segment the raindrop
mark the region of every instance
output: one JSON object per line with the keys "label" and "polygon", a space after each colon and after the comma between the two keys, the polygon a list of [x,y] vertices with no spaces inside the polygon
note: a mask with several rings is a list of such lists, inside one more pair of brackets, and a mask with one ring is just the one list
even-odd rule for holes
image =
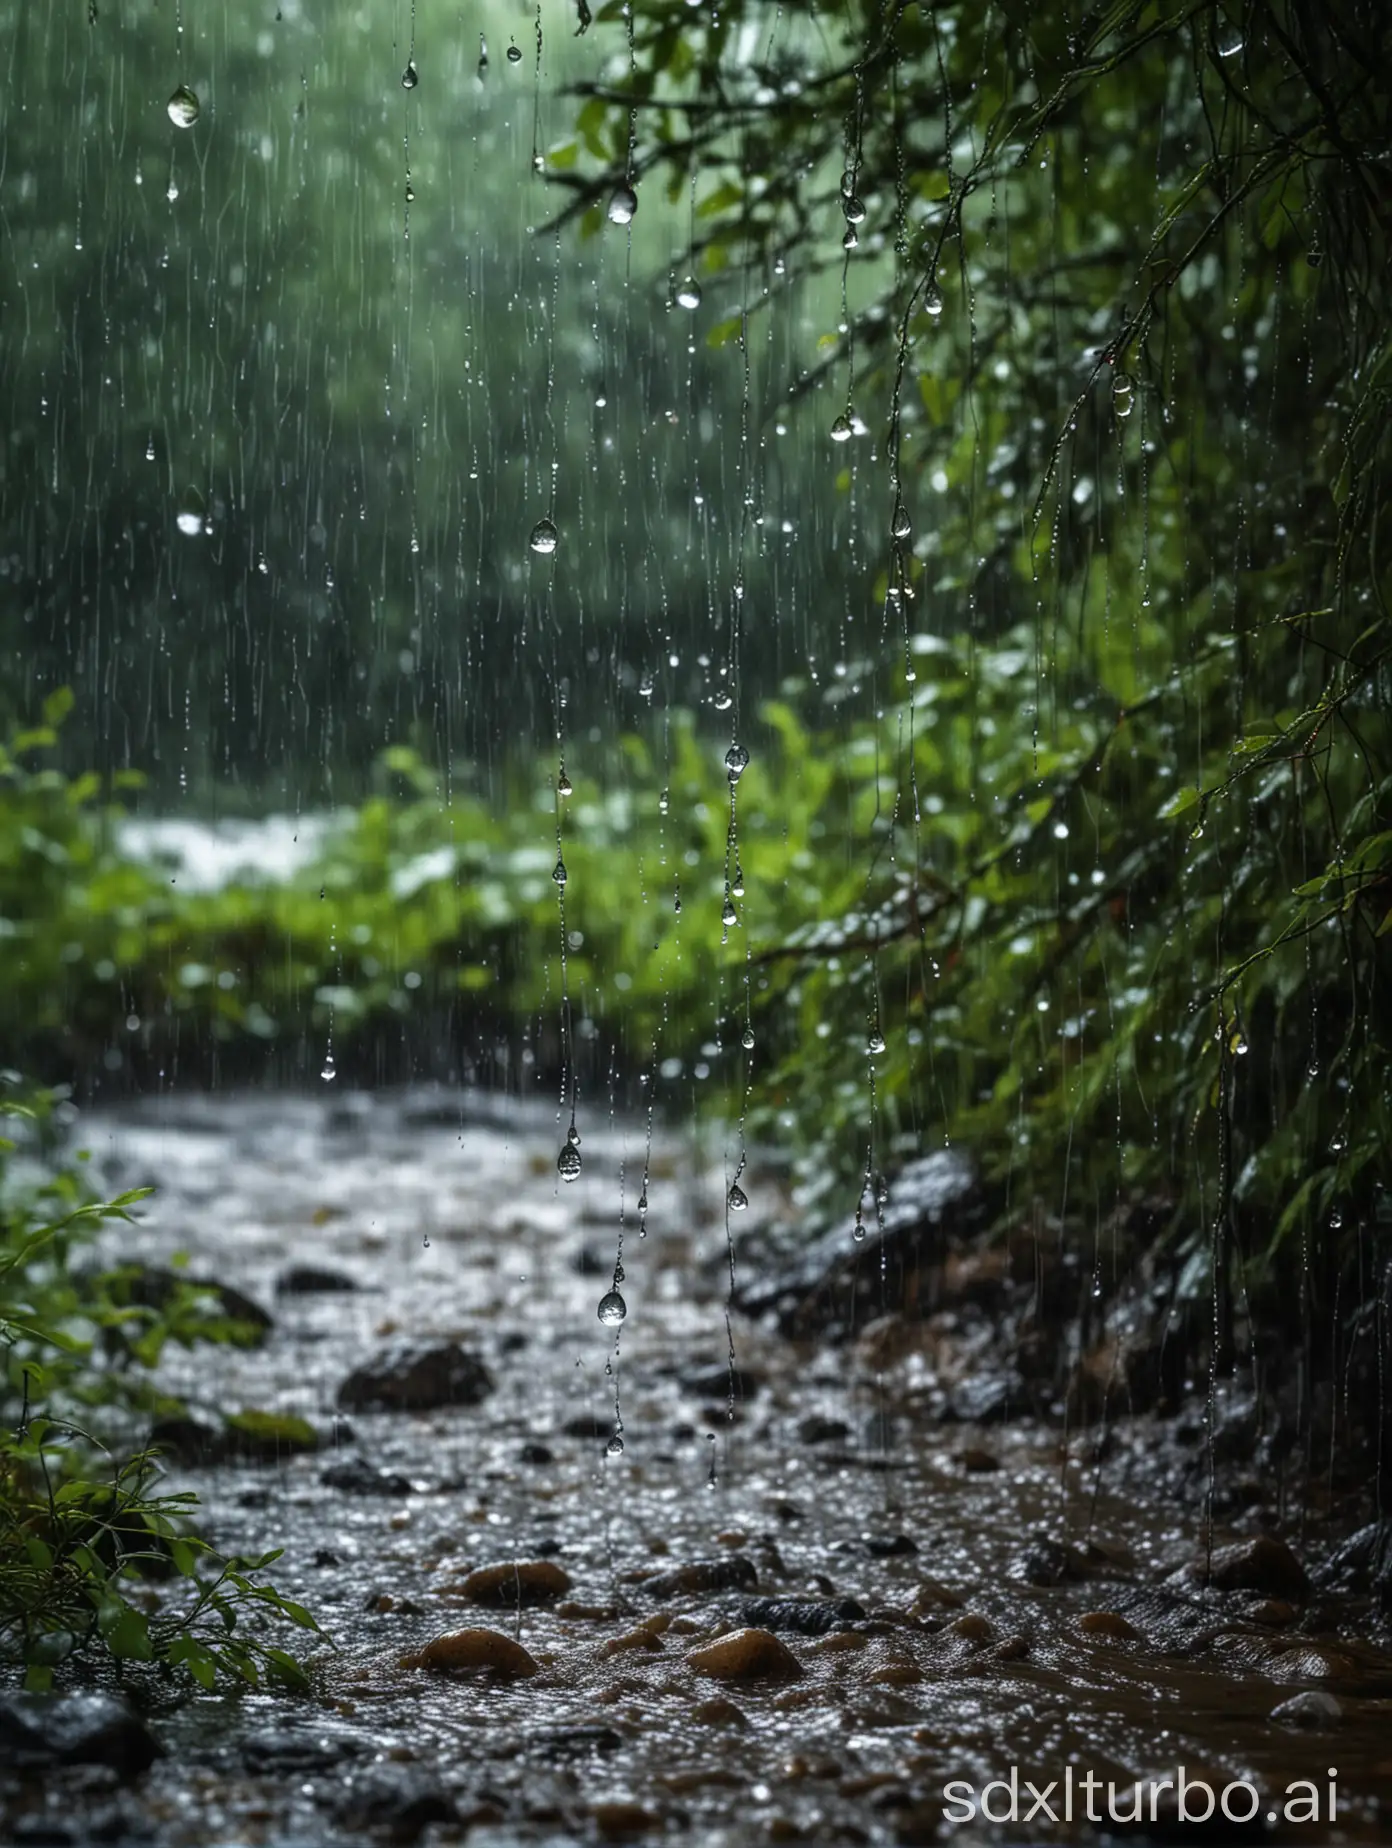
{"label": "raindrop", "polygon": [[573,786],[566,772],[562,770],[558,778],[557,787],[557,795],[563,798],[569,797],[573,792]]}
{"label": "raindrop", "polygon": [[417,87],[419,80],[419,74],[413,59],[408,61],[407,65],[402,73],[401,80],[402,87],[407,90],[413,90]]}
{"label": "raindrop", "polygon": [[624,1321],[627,1314],[627,1305],[621,1293],[616,1289],[612,1289],[600,1299],[597,1312],[599,1321],[607,1327],[616,1327]]}
{"label": "raindrop", "polygon": [[619,1286],[625,1281],[626,1275],[622,1262],[617,1262],[614,1267],[613,1280],[615,1287]]}
{"label": "raindrop", "polygon": [[145,459],[149,462],[155,461],[155,447],[152,437],[147,442],[147,447],[145,453]]}
{"label": "raindrop", "polygon": [[745,892],[745,883],[742,868],[737,864],[735,868],[731,886],[732,895],[737,898],[743,897]]}
{"label": "raindrop", "polygon": [[901,502],[895,509],[892,520],[891,529],[892,537],[898,541],[905,541],[911,536],[912,528],[910,518],[906,509]]}
{"label": "raindrop", "polygon": [[670,805],[670,799],[668,790],[663,790],[659,796],[658,801],[658,805],[659,813],[664,816],[668,814]]}
{"label": "raindrop", "polygon": [[1217,48],[1219,57],[1225,59],[1233,57],[1244,49],[1244,38],[1240,30],[1229,22],[1221,22],[1218,29]]}
{"label": "raindrop", "polygon": [[848,223],[852,225],[857,225],[864,221],[866,214],[866,209],[862,201],[853,195],[843,197],[842,206],[844,215]]}
{"label": "raindrop", "polygon": [[1127,372],[1118,372],[1112,382],[1113,408],[1118,419],[1129,417],[1133,407],[1134,381]]}
{"label": "raindrop", "polygon": [[618,1456],[624,1452],[624,1438],[616,1431],[609,1439],[606,1445],[606,1454],[610,1456]]}
{"label": "raindrop", "polygon": [[616,188],[610,198],[607,210],[607,216],[612,223],[625,227],[631,222],[638,208],[638,200],[632,187],[625,183]]}
{"label": "raindrop", "polygon": [[833,441],[840,443],[848,441],[853,432],[853,428],[850,416],[845,413],[836,418],[831,427],[830,432]]}
{"label": "raindrop", "polygon": [[198,119],[201,107],[197,95],[189,88],[181,84],[171,95],[167,104],[167,112],[172,123],[177,127],[184,129],[191,128]]}
{"label": "raindrop", "polygon": [[857,1216],[852,1229],[852,1235],[854,1242],[859,1243],[864,1242],[866,1235],[866,1229],[862,1219]]}
{"label": "raindrop", "polygon": [[413,185],[408,181],[405,186],[404,195],[406,203],[411,203],[415,201],[416,195]]}
{"label": "raindrop", "polygon": [[534,525],[529,538],[529,546],[535,552],[544,556],[555,552],[558,542],[558,532],[556,526],[549,518],[543,517]]}
{"label": "raindrop", "polygon": [[731,1185],[727,1197],[727,1205],[731,1211],[743,1211],[749,1206],[748,1197],[737,1181]]}
{"label": "raindrop", "polygon": [[513,64],[521,63],[522,53],[520,48],[513,42],[508,45],[506,53],[507,60]]}
{"label": "raindrop", "polygon": [[878,1029],[870,1034],[867,1043],[867,1051],[870,1056],[876,1056],[884,1052],[886,1048],[886,1043],[883,1035]]}
{"label": "raindrop", "polygon": [[332,1082],[336,1076],[336,1070],[333,1058],[330,1053],[326,1058],[320,1074],[321,1078],[324,1082]]}
{"label": "raindrop", "polygon": [[753,1050],[755,1043],[755,1036],[752,1027],[746,1026],[743,1032],[741,1042],[745,1050]]}
{"label": "raindrop", "polygon": [[935,283],[930,283],[925,291],[924,298],[924,307],[928,315],[934,318],[940,317],[943,311],[944,303],[941,291]]}
{"label": "raindrop", "polygon": [[558,856],[552,875],[553,880],[558,887],[564,887],[567,881],[568,874],[562,857]]}
{"label": "raindrop", "polygon": [[849,198],[855,194],[856,177],[853,171],[849,168],[843,171],[840,182],[840,190],[843,198]]}
{"label": "raindrop", "polygon": [[693,311],[700,306],[702,299],[702,291],[694,277],[687,276],[678,287],[675,297],[677,304],[684,309]]}
{"label": "raindrop", "polygon": [[848,226],[842,238],[843,249],[850,251],[858,247],[859,239],[854,226]]}
{"label": "raindrop", "polygon": [[727,930],[737,924],[737,912],[731,898],[727,895],[722,912],[722,923]]}
{"label": "raindrop", "polygon": [[176,524],[179,531],[186,536],[197,536],[202,533],[204,524],[202,515],[198,511],[188,510],[180,510],[176,516]]}
{"label": "raindrop", "polygon": [[750,760],[749,751],[737,742],[727,750],[724,761],[728,780],[732,784],[738,782]]}
{"label": "raindrop", "polygon": [[572,1182],[579,1178],[582,1167],[582,1160],[579,1150],[568,1140],[559,1153],[557,1160],[557,1170],[563,1181]]}

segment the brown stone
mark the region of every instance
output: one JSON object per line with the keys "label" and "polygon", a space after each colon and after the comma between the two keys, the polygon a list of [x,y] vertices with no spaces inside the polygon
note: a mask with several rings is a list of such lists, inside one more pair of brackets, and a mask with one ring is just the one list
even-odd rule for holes
{"label": "brown stone", "polygon": [[475,1603],[506,1607],[527,1606],[550,1601],[563,1595],[571,1586],[570,1575],[552,1561],[536,1560],[503,1563],[478,1569],[468,1574],[458,1589],[461,1595]]}
{"label": "brown stone", "polygon": [[662,1817],[634,1800],[613,1800],[594,1804],[591,1808],[590,1815],[600,1836],[607,1841],[624,1840],[649,1832],[662,1826]]}
{"label": "brown stone", "polygon": [[1078,1618],[1078,1628],[1086,1635],[1117,1640],[1137,1640],[1140,1634],[1131,1623],[1118,1613],[1107,1610],[1097,1610],[1083,1613]]}
{"label": "brown stone", "polygon": [[400,1664],[406,1668],[422,1668],[437,1674],[487,1674],[500,1680],[512,1680],[531,1676],[539,1673],[539,1665],[526,1649],[509,1637],[485,1628],[471,1628],[441,1635],[425,1645],[420,1651],[403,1657]]}
{"label": "brown stone", "polygon": [[1215,1549],[1209,1556],[1195,1561],[1188,1569],[1190,1578],[1222,1591],[1246,1591],[1299,1603],[1308,1596],[1309,1582],[1304,1568],[1286,1543],[1265,1534]]}
{"label": "brown stone", "polygon": [[697,1672],[715,1679],[732,1681],[794,1677],[801,1674],[801,1665],[784,1644],[771,1631],[751,1627],[730,1632],[705,1647],[691,1651],[686,1659]]}

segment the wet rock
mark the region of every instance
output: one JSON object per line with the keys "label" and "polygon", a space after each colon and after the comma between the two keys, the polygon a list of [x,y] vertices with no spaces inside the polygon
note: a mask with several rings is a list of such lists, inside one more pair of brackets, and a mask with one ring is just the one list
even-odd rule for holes
{"label": "wet rock", "polygon": [[317,1568],[322,1569],[337,1567],[342,1563],[339,1555],[330,1548],[317,1548],[313,1554],[311,1563]]}
{"label": "wet rock", "polygon": [[956,1609],[962,1606],[962,1597],[936,1579],[922,1578],[907,1608],[907,1613],[911,1618],[920,1619],[932,1612],[943,1609]]}
{"label": "wet rock", "polygon": [[1211,1554],[1192,1562],[1185,1574],[1193,1582],[1223,1591],[1248,1591],[1264,1596],[1303,1602],[1311,1588],[1305,1570],[1286,1543],[1266,1534],[1253,1539],[1240,1541],[1213,1550]]}
{"label": "wet rock", "polygon": [[398,1498],[410,1494],[413,1486],[409,1479],[377,1467],[360,1457],[353,1457],[331,1465],[320,1474],[320,1483],[329,1488],[355,1495]]}
{"label": "wet rock", "polygon": [[384,1833],[395,1843],[413,1843],[433,1823],[452,1823],[458,1818],[455,1803],[434,1775],[417,1767],[387,1763],[376,1765],[355,1779],[335,1810],[338,1821],[346,1827],[373,1829]]}
{"label": "wet rock", "polygon": [[944,1634],[957,1637],[971,1646],[979,1646],[989,1641],[994,1633],[988,1619],[978,1613],[968,1612],[955,1619],[946,1626]]}
{"label": "wet rock", "polygon": [[104,1694],[82,1693],[38,1695],[13,1693],[0,1695],[0,1766],[18,1769],[59,1765],[102,1765],[127,1778],[145,1771],[161,1753],[161,1748],[142,1720],[124,1702]]}
{"label": "wet rock", "polygon": [[349,1376],[340,1387],[337,1402],[345,1410],[425,1411],[451,1406],[475,1405],[493,1390],[494,1381],[480,1359],[453,1341],[430,1344],[392,1343]]}
{"label": "wet rock", "polygon": [[1316,1571],[1315,1580],[1320,1589],[1375,1596],[1384,1612],[1392,1614],[1392,1519],[1384,1518],[1362,1528],[1332,1551]]}
{"label": "wet rock", "polygon": [[606,1441],[613,1429],[613,1416],[601,1416],[592,1412],[586,1412],[572,1417],[561,1426],[561,1433],[568,1437],[591,1441]]}
{"label": "wet rock", "polygon": [[1001,1467],[1000,1461],[995,1454],[980,1447],[968,1446],[955,1453],[954,1460],[969,1473],[993,1473],[999,1471]]}
{"label": "wet rock", "polygon": [[808,1636],[819,1637],[843,1628],[848,1623],[865,1620],[865,1609],[851,1598],[813,1601],[768,1598],[750,1600],[741,1609],[743,1623],[773,1631],[792,1631]]}
{"label": "wet rock", "polygon": [[758,1589],[758,1574],[753,1562],[742,1554],[735,1553],[721,1557],[688,1562],[670,1571],[644,1579],[641,1588],[646,1595],[666,1599],[676,1596],[725,1591],[753,1591]]}
{"label": "wet rock", "polygon": [[707,1646],[690,1652],[686,1660],[699,1673],[713,1679],[728,1681],[793,1678],[802,1674],[801,1665],[778,1637],[766,1629],[751,1627],[728,1633]]}
{"label": "wet rock", "polygon": [[781,1332],[789,1336],[828,1335],[842,1339],[886,1311],[916,1313],[930,1307],[950,1237],[957,1237],[983,1223],[988,1204],[971,1163],[957,1151],[941,1150],[909,1165],[892,1181],[882,1224],[868,1223],[866,1239],[857,1246],[839,1226],[789,1261],[757,1262],[757,1253],[748,1254],[740,1272],[751,1281],[742,1284],[734,1298],[739,1309],[754,1316],[773,1315]]}
{"label": "wet rock", "polygon": [[316,1452],[323,1447],[324,1435],[307,1420],[296,1415],[248,1409],[228,1415],[224,1421],[223,1441],[226,1456],[239,1461],[274,1463],[291,1456]]}
{"label": "wet rock", "polygon": [[457,1588],[461,1595],[475,1603],[501,1607],[531,1606],[558,1598],[571,1588],[571,1578],[564,1569],[548,1560],[538,1560],[507,1562],[473,1570]]}
{"label": "wet rock", "polygon": [[850,1436],[850,1427],[844,1420],[813,1414],[801,1420],[797,1428],[797,1435],[800,1443],[810,1445],[834,1442],[843,1442]]}
{"label": "wet rock", "polygon": [[274,1288],[277,1295],[352,1293],[360,1289],[356,1280],[345,1272],[311,1264],[297,1264],[289,1267],[277,1277]]}
{"label": "wet rock", "polygon": [[602,1646],[601,1655],[606,1658],[625,1653],[640,1653],[655,1654],[662,1653],[664,1646],[659,1635],[650,1630],[641,1627],[608,1640]]}
{"label": "wet rock", "polygon": [[529,1742],[549,1755],[567,1757],[587,1755],[593,1753],[607,1754],[619,1749],[623,1743],[622,1735],[610,1726],[599,1723],[581,1723],[574,1725],[556,1727],[542,1730],[529,1735]]}
{"label": "wet rock", "polygon": [[194,1468],[211,1466],[226,1460],[227,1450],[222,1430],[189,1413],[157,1419],[151,1427],[146,1441],[150,1448],[157,1448],[169,1459],[186,1467]]}
{"label": "wet rock", "polygon": [[530,1466],[546,1466],[555,1460],[554,1451],[544,1443],[532,1441],[523,1444],[520,1448],[518,1454],[519,1461]]}
{"label": "wet rock", "polygon": [[636,1801],[615,1799],[592,1804],[589,1814],[601,1839],[613,1841],[626,1840],[652,1831],[662,1826],[662,1816]]}
{"label": "wet rock", "polygon": [[123,1272],[111,1291],[117,1301],[158,1311],[166,1309],[180,1290],[193,1286],[206,1293],[209,1307],[217,1316],[237,1325],[236,1338],[244,1345],[258,1345],[274,1325],[272,1316],[259,1304],[236,1288],[205,1277],[197,1277],[159,1266],[141,1265]]}
{"label": "wet rock", "polygon": [[1077,1620],[1079,1630],[1086,1635],[1114,1640],[1137,1640],[1140,1633],[1126,1618],[1111,1610],[1096,1610],[1082,1613]]}
{"label": "wet rock", "polygon": [[1340,1725],[1343,1718],[1343,1710],[1337,1698],[1325,1690],[1306,1690],[1281,1703],[1272,1710],[1270,1717],[1273,1722],[1284,1726],[1305,1730],[1330,1730]]}
{"label": "wet rock", "polygon": [[912,1555],[918,1552],[918,1544],[905,1533],[889,1534],[866,1533],[862,1535],[860,1543],[866,1554],[873,1558],[886,1558]]}
{"label": "wet rock", "polygon": [[401,1666],[408,1668],[421,1668],[437,1674],[484,1674],[506,1681],[529,1677],[539,1673],[539,1665],[526,1649],[509,1637],[485,1628],[471,1628],[438,1636],[419,1651],[402,1657]]}
{"label": "wet rock", "polygon": [[261,1728],[244,1736],[240,1743],[240,1752],[244,1763],[253,1774],[277,1777],[304,1776],[331,1771],[348,1759],[361,1756],[368,1748],[364,1741],[345,1734],[313,1733],[291,1726]]}
{"label": "wet rock", "polygon": [[1035,1537],[1012,1567],[1010,1577],[1037,1587],[1048,1588],[1082,1581],[1090,1575],[1085,1557],[1076,1548],[1046,1537]]}
{"label": "wet rock", "polygon": [[691,1718],[694,1723],[707,1726],[737,1730],[745,1729],[748,1725],[747,1717],[738,1706],[724,1698],[717,1698],[699,1704],[692,1710]]}
{"label": "wet rock", "polygon": [[1016,1371],[993,1376],[975,1376],[958,1384],[951,1393],[947,1409],[948,1418],[967,1423],[992,1424],[1039,1416],[1045,1407],[1040,1391]]}
{"label": "wet rock", "polygon": [[362,1609],[369,1614],[421,1615],[424,1607],[409,1597],[399,1597],[387,1591],[374,1588],[367,1593]]}

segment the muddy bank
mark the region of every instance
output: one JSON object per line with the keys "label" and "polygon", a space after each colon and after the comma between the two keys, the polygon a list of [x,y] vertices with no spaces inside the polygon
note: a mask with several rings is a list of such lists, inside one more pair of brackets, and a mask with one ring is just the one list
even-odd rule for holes
{"label": "muddy bank", "polygon": [[[114,1247],[166,1264],[184,1250],[195,1270],[240,1290],[270,1316],[259,1348],[171,1355],[161,1377],[188,1407],[174,1480],[202,1495],[210,1532],[224,1550],[285,1549],[277,1581],[318,1613],[334,1644],[314,1650],[315,1694],[306,1700],[202,1695],[155,1705],[143,1722],[160,1753],[146,1768],[98,1763],[4,1771],[4,1832],[9,1840],[172,1844],[467,1839],[487,1843],[659,1838],[762,1844],[785,1839],[915,1843],[941,1833],[944,1785],[963,1779],[976,1790],[1012,1766],[1039,1788],[1072,1768],[1127,1787],[1181,1765],[1219,1786],[1249,1778],[1262,1793],[1256,1828],[1275,1839],[1328,1840],[1325,1823],[1266,1825],[1289,1782],[1337,1770],[1340,1825],[1358,1839],[1379,1840],[1392,1819],[1392,1781],[1384,1744],[1392,1696],[1373,1562],[1333,1569],[1339,1511],[1265,1492],[1231,1509],[1210,1552],[1199,1543],[1202,1502],[1175,1485],[1194,1473],[1180,1413],[1155,1406],[1084,1423],[1034,1414],[985,1394],[1001,1351],[977,1334],[969,1291],[832,1342],[757,1307],[726,1321],[728,1165],[720,1146],[659,1134],[649,1154],[643,1122],[601,1117],[583,1127],[583,1173],[572,1186],[556,1176],[563,1127],[551,1110],[447,1094],[178,1097],[82,1118],[79,1138],[112,1183],[159,1187],[139,1233],[123,1229]],[[269,1460],[215,1439],[242,1408],[297,1415],[313,1437]],[[786,1221],[775,1184],[745,1177],[750,1220]],[[605,1327],[597,1313],[621,1262],[623,1322]],[[638,1238],[637,1199],[647,1170],[646,1236]]]}

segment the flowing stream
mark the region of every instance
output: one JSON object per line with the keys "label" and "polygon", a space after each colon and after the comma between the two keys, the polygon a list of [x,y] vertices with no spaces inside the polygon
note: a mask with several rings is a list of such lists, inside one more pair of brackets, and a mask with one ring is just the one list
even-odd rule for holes
{"label": "flowing stream", "polygon": [[[1375,1839],[1392,1803],[1392,1658],[1342,1629],[1327,1608],[1177,1590],[1167,1576],[1195,1556],[1195,1536],[1148,1462],[1162,1439],[1143,1421],[1119,1427],[1102,1471],[1094,1437],[1060,1453],[1060,1432],[1034,1423],[979,1429],[930,1418],[934,1353],[912,1330],[879,1328],[848,1349],[804,1347],[726,1317],[725,1167],[721,1148],[660,1130],[652,1147],[647,1236],[635,1235],[646,1126],[614,1119],[586,1134],[581,1180],[558,1183],[554,1109],[444,1091],[372,1096],[175,1096],[83,1115],[77,1132],[105,1183],[158,1185],[138,1233],[121,1228],[112,1243],[153,1263],[187,1251],[191,1273],[234,1285],[273,1309],[274,1325],[259,1349],[177,1352],[162,1376],[193,1407],[302,1413],[326,1434],[326,1449],[275,1463],[174,1471],[174,1482],[198,1489],[218,1546],[248,1553],[283,1545],[277,1584],[315,1609],[333,1643],[314,1646],[314,1697],[196,1695],[154,1721],[168,1754],[119,1800],[120,1830],[178,1844],[349,1842],[370,1837],[509,1843],[660,1835],[712,1842],[931,1840],[948,1780],[1082,1778],[1197,1777],[1254,1780],[1264,1796],[1339,1768],[1339,1818],[1352,1837]],[[334,1412],[339,1383],[388,1340],[455,1340],[484,1360],[496,1386],[480,1403],[424,1413]],[[779,1629],[799,1673],[721,1683],[693,1667],[692,1652],[743,1621],[753,1596],[847,1605],[820,1637]],[[475,1624],[515,1637],[540,1667],[530,1678],[448,1677],[400,1664],[433,1636]],[[496,1562],[558,1565],[570,1588],[537,1608],[487,1611],[460,1595],[465,1573]],[[52,1840],[109,1791],[59,1778],[11,1823],[19,1840]],[[621,1166],[628,1204],[620,1346],[595,1311],[612,1283]],[[1020,1561],[1046,1541],[1085,1563],[1077,1582],[1030,1584]],[[402,1480],[383,1494],[325,1486],[325,1468],[356,1458]],[[1336,1697],[1333,1732],[1269,1717],[1301,1691]],[[652,1574],[724,1560],[727,1589],[652,1588]],[[285,1293],[286,1271],[307,1264],[340,1273],[358,1287]],[[750,1220],[786,1216],[788,1204],[752,1164]],[[617,1390],[625,1448],[610,1454]],[[1326,1839],[1320,1830],[1276,1829],[1278,1839]]]}

